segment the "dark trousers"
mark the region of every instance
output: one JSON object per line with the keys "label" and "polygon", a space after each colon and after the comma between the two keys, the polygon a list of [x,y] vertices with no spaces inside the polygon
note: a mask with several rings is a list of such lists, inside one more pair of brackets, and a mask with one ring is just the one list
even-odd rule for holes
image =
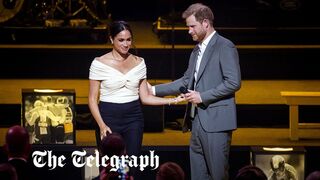
{"label": "dark trousers", "polygon": [[[140,101],[138,100],[132,102],[126,103],[119,103],[99,102],[99,109],[102,117],[107,126],[109,126],[113,132],[119,133],[125,141],[126,145],[126,151],[128,155],[132,155],[139,156],[141,151],[143,131],[144,122],[142,110]],[[97,144],[99,148],[100,142],[100,133],[98,127],[96,132]]]}

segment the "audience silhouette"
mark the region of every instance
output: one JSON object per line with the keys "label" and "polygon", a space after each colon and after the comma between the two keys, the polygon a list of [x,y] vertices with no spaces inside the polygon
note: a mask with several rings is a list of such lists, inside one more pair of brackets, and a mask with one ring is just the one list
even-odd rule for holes
{"label": "audience silhouette", "polygon": [[29,142],[29,135],[26,129],[20,126],[16,125],[9,128],[6,135],[5,140],[6,141],[4,147],[8,156],[8,163],[12,165],[15,169],[17,173],[18,177],[19,180],[21,180],[32,179],[30,171],[29,172],[28,158],[31,151],[31,145]]}
{"label": "audience silhouette", "polygon": [[11,164],[7,163],[3,163],[1,164],[0,165],[0,179],[3,180],[18,180],[17,173],[15,169]]}
{"label": "audience silhouette", "polygon": [[235,178],[235,180],[267,180],[267,177],[263,171],[258,167],[251,165],[247,165],[243,167],[238,171],[238,172]]}
{"label": "audience silhouette", "polygon": [[183,170],[177,163],[171,162],[166,162],[161,165],[160,166],[158,171],[156,175],[156,180],[184,180],[185,178],[185,174]]}
{"label": "audience silhouette", "polygon": [[[111,133],[104,137],[101,141],[100,148],[100,152],[103,156],[107,156],[110,158],[113,156],[119,156],[126,155],[126,149],[125,142],[121,135],[117,133]],[[131,176],[129,167],[122,167],[118,169],[115,171],[112,170],[112,165],[108,161],[108,166],[102,169],[102,170],[100,174],[100,180],[116,180],[120,179],[123,180],[132,180],[134,176]],[[122,162],[117,162],[120,163]]]}
{"label": "audience silhouette", "polygon": [[315,171],[311,172],[307,177],[306,180],[320,180],[320,171]]}

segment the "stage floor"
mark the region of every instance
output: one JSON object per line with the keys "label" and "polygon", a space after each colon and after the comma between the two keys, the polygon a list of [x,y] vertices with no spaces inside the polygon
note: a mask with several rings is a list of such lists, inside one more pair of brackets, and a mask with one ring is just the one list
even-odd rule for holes
{"label": "stage floor", "polygon": [[[232,142],[232,146],[277,146],[275,147],[284,146],[320,146],[320,139],[300,139],[297,141],[293,141],[289,139],[289,129],[285,128],[238,128],[233,134]],[[184,133],[178,130],[165,129],[163,132],[152,132],[144,133],[143,142],[143,146],[189,146],[190,132]],[[95,134],[94,130],[76,130],[76,138],[77,146],[95,146]],[[3,145],[5,141],[5,135],[7,131],[7,128],[0,128],[0,144]]]}

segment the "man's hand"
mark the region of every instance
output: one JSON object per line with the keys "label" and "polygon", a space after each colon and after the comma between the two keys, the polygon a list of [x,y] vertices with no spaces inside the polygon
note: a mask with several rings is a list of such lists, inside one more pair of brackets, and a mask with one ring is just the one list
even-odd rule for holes
{"label": "man's hand", "polygon": [[184,95],[187,101],[192,103],[197,104],[202,103],[202,100],[199,92],[191,90],[189,90],[187,91],[189,92]]}

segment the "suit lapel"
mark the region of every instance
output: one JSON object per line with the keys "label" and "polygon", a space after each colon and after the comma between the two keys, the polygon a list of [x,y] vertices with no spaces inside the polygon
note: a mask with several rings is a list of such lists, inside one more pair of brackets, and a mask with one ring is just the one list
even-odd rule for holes
{"label": "suit lapel", "polygon": [[214,46],[216,42],[218,37],[218,33],[216,32],[211,39],[208,44],[202,57],[202,58],[199,69],[197,77],[197,81],[198,83],[200,78],[201,78],[205,68],[207,64],[210,59],[211,55],[215,49]]}
{"label": "suit lapel", "polygon": [[190,80],[188,85],[188,89],[193,89],[195,88],[191,86],[193,86],[194,78],[195,69],[197,60],[197,56],[199,49],[199,48],[197,45],[193,50],[191,57],[193,59],[191,60],[192,66],[192,74],[190,74]]}

